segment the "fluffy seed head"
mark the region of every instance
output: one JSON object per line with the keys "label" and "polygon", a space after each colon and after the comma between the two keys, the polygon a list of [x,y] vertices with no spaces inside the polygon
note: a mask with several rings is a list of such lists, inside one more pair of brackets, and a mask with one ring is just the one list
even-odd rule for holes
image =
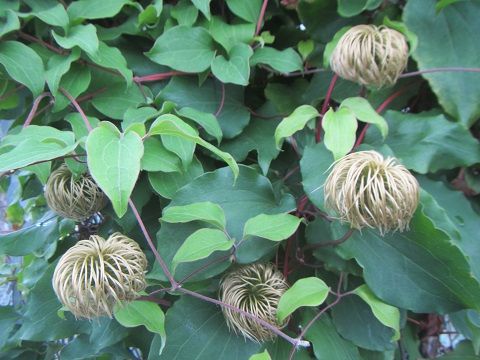
{"label": "fluffy seed head", "polygon": [[93,235],[87,240],[82,240],[65,252],[56,266],[52,281],[53,288],[61,303],[66,307],[78,318],[85,318],[89,319],[101,316],[112,316],[113,307],[116,303],[133,300],[137,297],[138,292],[145,288],[145,273],[147,265],[146,257],[135,241],[119,233],[114,233],[106,240],[99,236]]}
{"label": "fluffy seed head", "polygon": [[419,198],[419,185],[414,176],[403,166],[396,163],[396,159],[390,157],[385,159],[377,151],[364,151],[349,154],[336,162],[325,183],[324,190],[326,207],[335,211],[339,214],[340,220],[350,223],[351,228],[360,229],[364,227],[378,228],[381,234],[389,231],[406,230],[418,204]]}
{"label": "fluffy seed head", "polygon": [[[284,326],[288,320],[287,318],[283,324],[278,324],[276,318],[277,309],[280,298],[289,287],[282,273],[275,268],[272,264],[266,264],[256,263],[242,266],[229,273],[221,280],[220,287],[220,300],[228,304],[241,309],[275,326]],[[276,335],[254,320],[239,313],[223,307],[222,310],[228,327],[236,333],[240,333],[245,337],[257,342],[262,342],[272,340]]]}
{"label": "fluffy seed head", "polygon": [[373,25],[357,25],[348,30],[341,38],[335,48],[331,56],[330,63],[332,70],[342,78],[364,85],[380,88],[384,86],[390,86],[394,84],[407,65],[408,57],[408,46],[406,41],[404,35],[397,31],[383,26],[377,27]]}
{"label": "fluffy seed head", "polygon": [[79,178],[75,179],[73,175],[64,163],[59,168],[52,172],[47,182],[44,193],[48,206],[57,213],[63,217],[72,219],[78,221],[84,220],[92,215],[102,209],[105,204],[105,199],[104,194],[94,181],[89,174],[82,174]]}

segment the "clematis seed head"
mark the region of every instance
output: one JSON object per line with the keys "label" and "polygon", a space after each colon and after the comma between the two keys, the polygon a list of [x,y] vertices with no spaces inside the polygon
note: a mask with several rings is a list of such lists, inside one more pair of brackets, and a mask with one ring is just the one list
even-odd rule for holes
{"label": "clematis seed head", "polygon": [[101,316],[112,316],[114,306],[118,303],[134,300],[145,287],[145,273],[147,265],[147,261],[143,252],[135,241],[119,233],[114,233],[106,240],[99,236],[93,235],[87,240],[82,240],[66,251],[60,259],[56,266],[52,281],[53,288],[60,302],[66,307],[78,318],[90,319]]}
{"label": "clematis seed head", "polygon": [[362,151],[347,155],[336,162],[324,185],[325,206],[337,212],[341,221],[348,222],[353,229],[362,229],[363,227],[376,228],[383,234],[389,231],[402,231],[406,230],[419,202],[419,184],[413,175],[402,165],[397,163],[396,159],[389,157],[385,159],[381,154],[375,151]]}
{"label": "clematis seed head", "polygon": [[76,221],[81,221],[86,219],[100,210],[105,206],[106,200],[104,194],[89,174],[84,174],[76,179],[66,165],[62,164],[60,167],[52,172],[47,182],[44,193],[46,201],[49,207],[58,214],[66,218],[72,219]]}
{"label": "clematis seed head", "polygon": [[[277,309],[280,298],[288,288],[286,280],[282,273],[275,268],[272,264],[255,263],[242,266],[230,272],[221,280],[219,297],[222,302],[234,306],[259,318],[275,326],[283,326],[288,322],[287,318],[282,324],[278,324],[276,318]],[[250,339],[257,342],[262,342],[274,339],[276,335],[272,332],[253,319],[227,308],[223,307],[222,310],[228,327],[236,333],[240,333],[246,338]]]}
{"label": "clematis seed head", "polygon": [[359,84],[379,88],[393,85],[406,67],[408,59],[408,46],[404,35],[397,31],[383,26],[377,27],[373,25],[357,25],[348,30],[340,39],[332,53],[330,60],[330,65],[333,71],[341,77]]}

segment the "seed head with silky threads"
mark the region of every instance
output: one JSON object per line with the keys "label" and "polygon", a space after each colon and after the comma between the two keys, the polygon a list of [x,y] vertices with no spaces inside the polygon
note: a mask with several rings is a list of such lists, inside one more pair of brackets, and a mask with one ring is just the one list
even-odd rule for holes
{"label": "seed head with silky threads", "polygon": [[325,203],[326,207],[333,210],[338,214],[341,221],[348,222],[353,229],[362,229],[363,227],[376,228],[383,234],[389,231],[406,230],[419,202],[419,184],[413,175],[402,165],[397,163],[396,159],[389,157],[385,159],[381,154],[375,151],[362,151],[347,155],[336,162],[324,185]]}
{"label": "seed head with silky threads", "polygon": [[80,241],[64,253],[56,266],[52,281],[53,288],[61,303],[66,307],[78,318],[90,319],[101,316],[112,316],[114,306],[118,303],[134,300],[145,287],[145,273],[147,265],[147,261],[143,252],[135,241],[119,233],[114,233],[106,240],[99,236],[93,235],[87,240]]}
{"label": "seed head with silky threads", "polygon": [[[278,324],[276,318],[277,309],[280,298],[288,288],[286,280],[282,273],[271,264],[254,263],[242,266],[230,272],[221,280],[220,287],[220,300],[225,303],[234,306],[259,318],[275,326],[284,326],[288,320],[287,318],[283,324]],[[228,326],[232,330],[236,333],[240,333],[246,338],[250,339],[257,342],[262,342],[274,339],[276,335],[272,332],[253,319],[225,307],[221,307]]]}
{"label": "seed head with silky threads", "polygon": [[52,172],[47,182],[44,193],[46,201],[49,207],[58,214],[66,218],[72,219],[76,221],[82,221],[88,218],[100,210],[105,206],[106,200],[104,194],[89,174],[84,174],[76,179],[66,165],[63,163],[60,167]]}
{"label": "seed head with silky threads", "polygon": [[377,27],[373,25],[357,25],[348,30],[340,39],[331,55],[330,64],[332,70],[342,78],[363,85],[379,88],[393,85],[406,67],[408,59],[408,46],[404,35],[397,31],[383,26]]}

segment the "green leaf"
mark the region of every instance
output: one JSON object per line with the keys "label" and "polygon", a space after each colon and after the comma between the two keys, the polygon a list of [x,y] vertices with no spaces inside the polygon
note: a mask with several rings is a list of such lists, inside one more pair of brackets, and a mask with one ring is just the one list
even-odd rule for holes
{"label": "green leaf", "polygon": [[208,20],[210,20],[211,16],[210,13],[210,4],[211,0],[191,0],[195,7],[202,12],[207,19]]}
{"label": "green leaf", "polygon": [[[91,72],[89,68],[81,65],[77,63],[72,63],[69,71],[62,77],[60,81],[59,88],[65,89],[71,96],[75,98],[82,93],[89,87],[91,79]],[[68,106],[72,102],[62,93],[58,93],[55,99],[55,103],[53,107],[52,112],[58,112]]]}
{"label": "green leaf", "polygon": [[[371,230],[362,230],[361,234],[357,232],[339,248],[344,257],[349,258],[354,257],[359,264],[364,270],[364,279],[371,290],[382,300],[397,307],[419,312],[433,311],[443,313],[459,310],[464,308],[479,309],[478,300],[480,293],[480,285],[472,276],[471,270],[466,258],[459,248],[452,244],[450,237],[443,231],[435,227],[431,220],[418,209],[410,224],[410,231],[380,236],[378,232]],[[335,235],[340,236],[340,230]]]}
{"label": "green leaf", "polygon": [[326,44],[325,49],[323,55],[323,65],[325,69],[328,69],[330,65],[330,59],[333,52],[336,46],[341,38],[351,27],[350,25],[342,28],[338,31],[337,31],[332,39]]}
{"label": "green leaf", "polygon": [[274,135],[277,148],[280,148],[281,143],[283,139],[292,135],[298,131],[303,129],[308,122],[313,119],[319,116],[318,111],[313,107],[309,105],[302,105],[296,109],[292,114],[282,120],[275,131],[275,135]]}
{"label": "green leaf", "polygon": [[96,0],[80,0],[71,3],[67,10],[69,16],[72,20],[79,19],[94,19],[109,18],[114,16],[119,13],[123,6],[132,3],[128,0],[103,0],[100,2]]}
{"label": "green leaf", "polygon": [[397,341],[400,337],[400,313],[398,309],[381,301],[370,289],[367,285],[364,284],[354,290],[354,293],[364,300],[370,307],[373,313],[378,320],[384,325],[394,329],[395,334],[392,340]]}
{"label": "green leaf", "polygon": [[247,1],[241,0],[227,0],[227,5],[232,12],[236,15],[245,20],[252,23],[256,23],[259,16],[260,10],[261,10],[262,0],[251,0]]}
{"label": "green leaf", "polygon": [[309,277],[297,280],[292,287],[285,292],[280,299],[277,310],[277,318],[280,324],[291,314],[300,307],[307,306],[317,306],[322,304],[326,299],[329,293],[329,287],[320,279],[316,277]]}
{"label": "green leaf", "polygon": [[310,39],[308,40],[303,40],[298,43],[298,50],[304,60],[313,52],[315,47],[315,43],[311,40]]}
{"label": "green leaf", "polygon": [[129,108],[124,112],[122,124],[122,129],[126,129],[129,126],[134,123],[145,123],[150,120],[158,116],[160,113],[158,110],[151,106],[142,107],[138,108],[132,107]]}
{"label": "green leaf", "polygon": [[[170,206],[180,206],[198,202],[210,202],[220,204],[225,214],[226,222],[226,230],[231,238],[236,238],[238,243],[242,238],[244,226],[247,220],[259,214],[276,214],[292,211],[296,206],[293,197],[289,194],[285,194],[281,197],[276,197],[269,179],[259,174],[254,169],[244,166],[240,166],[240,173],[234,185],[234,176],[231,170],[227,167],[203,174],[178,190],[172,199]],[[187,237],[202,227],[200,223],[183,223],[179,224],[163,223],[157,235],[158,243],[158,250],[166,262],[170,265],[174,255]],[[262,238],[252,238],[247,241],[243,241],[236,251],[236,258],[239,263],[251,263],[272,252],[278,244]],[[199,267],[206,264],[210,261],[217,259],[219,255],[215,254],[205,260],[193,263],[179,264],[176,270],[176,276],[180,279],[186,276]],[[226,260],[208,274],[207,270],[197,275],[197,279],[205,279],[223,272],[230,262]],[[159,266],[154,264],[154,271],[161,272]],[[163,274],[157,278],[166,280]]]}
{"label": "green leaf", "polygon": [[222,230],[225,229],[226,224],[225,215],[222,208],[217,204],[210,202],[199,202],[181,206],[170,206],[164,209],[162,219],[160,220],[171,223],[183,223],[198,220],[207,222]]}
{"label": "green leaf", "polygon": [[162,34],[157,40],[146,56],[156,63],[168,66],[176,70],[195,73],[204,71],[208,69],[215,55],[215,51],[213,45],[213,41],[208,31],[203,28],[199,27],[175,26]]}
{"label": "green leaf", "polygon": [[160,172],[148,173],[149,181],[155,191],[163,197],[170,199],[173,197],[176,191],[197,177],[203,174],[203,169],[201,164],[195,157],[188,167],[184,170],[179,170],[178,172],[166,173]]}
{"label": "green leaf", "polygon": [[150,128],[149,135],[167,135],[178,136],[185,139],[193,141],[199,145],[206,148],[226,162],[230,167],[236,179],[238,175],[238,165],[230,154],[224,152],[197,136],[195,130],[185,123],[179,118],[174,115],[169,114],[165,114],[156,119]]}
{"label": "green leaf", "polygon": [[390,136],[386,139],[386,144],[392,149],[396,156],[407,168],[423,174],[440,170],[451,169],[462,166],[468,166],[480,162],[480,144],[465,127],[458,123],[448,121],[444,115],[432,115],[427,113],[415,114],[407,114],[400,112],[388,111],[385,115],[389,125]]}
{"label": "green leaf", "polygon": [[157,349],[150,349],[149,360],[191,359],[194,353],[197,360],[227,359],[232,360],[243,360],[260,351],[261,345],[245,339],[227,328],[222,312],[217,306],[183,295],[166,313],[166,331],[168,335],[165,348],[159,358]]}
{"label": "green leaf", "polygon": [[466,0],[439,0],[437,3],[435,8],[437,12],[441,11],[444,8],[450,5],[463,1],[468,1]]}
{"label": "green leaf", "polygon": [[21,317],[15,310],[13,306],[2,306],[0,309],[0,326],[2,329],[2,333],[0,333],[0,349],[3,349],[5,344],[8,340],[9,336]]}
{"label": "green leaf", "polygon": [[240,134],[250,121],[250,113],[244,104],[244,88],[239,86],[229,85],[225,85],[225,94],[223,98],[221,87],[212,79],[207,79],[200,87],[196,79],[188,77],[174,77],[163,90],[160,95],[163,100],[168,100],[176,103],[178,107],[190,107],[202,112],[216,114],[223,99],[223,106],[220,113],[216,115],[225,138],[232,138]]}
{"label": "green leaf", "polygon": [[267,350],[265,350],[261,353],[255,354],[250,357],[249,360],[271,360],[270,354],[269,354]]}
{"label": "green leaf", "polygon": [[166,149],[163,145],[161,141],[155,138],[151,137],[144,140],[144,154],[141,161],[141,166],[142,170],[152,171],[173,172],[181,171],[181,166],[179,158],[174,154]]}
{"label": "green leaf", "polygon": [[270,47],[264,47],[256,49],[250,61],[251,65],[254,66],[258,64],[262,64],[267,65],[277,71],[281,73],[287,73],[295,71],[301,71],[303,68],[303,63],[300,55],[291,48],[288,48],[281,51]]}
{"label": "green leaf", "polygon": [[[306,339],[312,342],[314,354],[318,360],[361,360],[361,358],[357,348],[350,342],[344,339],[339,335],[337,330],[330,319],[328,313],[323,315],[316,321],[315,321],[309,330],[305,335]],[[315,315],[315,313],[311,310],[306,310],[302,312],[302,324],[304,328]]]}
{"label": "green leaf", "polygon": [[108,87],[107,91],[102,92],[92,100],[93,106],[99,111],[105,115],[113,119],[122,119],[129,108],[136,108],[144,99],[142,94],[137,86],[130,86],[126,88],[124,84],[115,84]]}
{"label": "green leaf", "polygon": [[163,345],[160,350],[161,353],[166,340],[165,325],[165,316],[159,305],[146,301],[135,300],[117,307],[114,313],[115,319],[122,325],[126,327],[134,327],[142,325],[146,327],[150,332],[159,334],[161,336]]}
{"label": "green leaf", "polygon": [[187,2],[187,0],[181,0],[171,9],[170,14],[172,18],[176,19],[179,25],[190,27],[193,26],[197,19],[198,15],[198,9]]}
{"label": "green leaf", "polygon": [[95,63],[103,67],[113,69],[117,71],[125,78],[127,85],[131,85],[133,73],[128,67],[127,62],[122,53],[118,49],[114,47],[110,47],[100,40],[98,50],[92,54],[88,54],[89,58]]}
{"label": "green leaf", "polygon": [[70,69],[72,63],[77,60],[80,56],[80,50],[74,49],[68,56],[58,55],[54,55],[50,57],[47,64],[46,77],[46,81],[52,94],[55,96],[57,96],[58,89],[62,78]]}
{"label": "green leaf", "polygon": [[41,219],[40,219],[38,223],[7,234],[0,235],[0,254],[11,256],[23,256],[38,252],[47,247],[58,240],[59,236],[58,225],[58,217],[52,217],[52,213],[48,213]]}
{"label": "green leaf", "polygon": [[184,167],[188,166],[192,161],[196,145],[195,142],[189,139],[185,139],[177,136],[165,135],[161,135],[162,142],[165,148],[175,154],[180,158],[182,162]]}
{"label": "green leaf", "polygon": [[8,9],[8,10],[5,11],[4,15],[0,20],[0,37],[6,34],[19,29],[20,27],[20,22],[17,15],[14,11]]}
{"label": "green leaf", "polygon": [[249,45],[239,43],[231,48],[228,61],[223,55],[216,56],[211,65],[212,71],[217,78],[224,83],[230,83],[247,86],[249,82],[250,72],[249,58],[253,55],[253,51]]}
{"label": "green leaf", "polygon": [[354,147],[356,136],[356,132],[358,124],[353,111],[345,107],[341,107],[335,112],[332,108],[325,113],[322,122],[322,127],[324,130],[324,142],[326,147],[331,151],[336,161],[346,155]]}
{"label": "green leaf", "polygon": [[228,53],[235,45],[239,45],[239,43],[249,44],[252,40],[254,36],[255,30],[255,24],[236,24],[232,25],[224,22],[218,17],[216,16],[212,18],[209,24],[209,31],[214,40],[223,46]]}
{"label": "green leaf", "polygon": [[335,326],[340,336],[350,341],[357,346],[373,351],[386,351],[395,349],[396,343],[392,339],[394,336],[394,330],[382,324],[375,316],[368,304],[360,298],[356,296],[348,296],[341,299],[341,301],[332,308],[332,318]]}
{"label": "green leaf", "polygon": [[152,4],[148,5],[138,16],[138,24],[141,25],[152,25],[156,23],[163,10],[163,0],[157,0]]}
{"label": "green leaf", "polygon": [[[412,56],[416,61],[420,70],[424,70],[433,68],[453,66],[458,67],[480,67],[480,58],[475,50],[477,45],[476,36],[480,31],[480,23],[476,20],[480,15],[480,3],[475,1],[461,2],[445,8],[437,14],[435,8],[438,3],[434,0],[414,0],[408,2],[404,10],[403,19],[407,27],[418,36],[418,46]],[[439,73],[422,74],[429,82],[431,88],[437,96],[440,103],[446,112],[469,128],[480,117],[480,104],[477,100],[480,96],[480,73],[438,72]]]}
{"label": "green leaf", "polygon": [[77,46],[83,50],[90,55],[94,55],[97,51],[99,47],[99,40],[98,40],[95,26],[91,24],[85,25],[77,25],[70,28],[68,32],[65,36],[58,35],[55,31],[52,31],[52,35],[57,43],[64,48],[70,49]]}
{"label": "green leaf", "polygon": [[128,200],[132,192],[138,177],[140,170],[140,164],[144,149],[142,141],[139,135],[134,132],[129,132],[124,134],[120,133],[114,125],[108,122],[101,122],[98,127],[91,131],[86,141],[88,167],[93,178],[111,201],[116,214],[120,218],[126,213],[128,205]]}
{"label": "green leaf", "polygon": [[387,138],[388,132],[388,125],[385,119],[376,112],[371,105],[365,98],[359,97],[354,97],[352,98],[348,98],[342,101],[340,108],[348,108],[354,113],[356,118],[361,121],[368,123],[373,124],[377,127],[382,135],[383,139]]}
{"label": "green leaf", "polygon": [[32,92],[35,97],[42,93],[45,83],[45,76],[44,65],[39,55],[33,50],[22,43],[15,41],[2,41],[0,44],[0,62],[12,79],[24,85]]}
{"label": "green leaf", "polygon": [[359,14],[365,10],[372,10],[378,7],[382,2],[382,0],[338,0],[338,13],[343,17],[352,17]]}
{"label": "green leaf", "polygon": [[55,26],[60,26],[65,28],[69,23],[69,17],[66,10],[62,4],[57,4],[53,6],[40,11],[35,11],[30,14],[34,15],[44,22],[50,25]]}
{"label": "green leaf", "polygon": [[[73,151],[77,145],[75,141],[73,133],[68,131],[60,131],[51,127],[31,125],[25,128],[15,137],[11,136],[5,138],[0,147],[9,149],[0,155],[0,172],[8,171],[24,167],[33,163],[46,161],[61,157]],[[30,136],[36,130],[42,131],[40,133],[46,135],[42,138],[34,135]]]}
{"label": "green leaf", "polygon": [[244,239],[250,236],[256,236],[274,241],[280,241],[286,239],[295,233],[302,219],[289,214],[276,214],[274,215],[261,214],[249,219],[245,224],[243,238]]}
{"label": "green leaf", "polygon": [[216,138],[217,142],[220,143],[222,136],[222,131],[215,115],[203,112],[193,108],[188,107],[184,107],[179,110],[177,110],[177,114],[181,116],[189,119],[195,122],[201,126],[207,133]]}
{"label": "green leaf", "polygon": [[207,257],[216,251],[225,251],[230,249],[235,242],[227,236],[225,232],[217,229],[204,228],[196,231],[184,240],[186,241],[180,246],[172,260],[173,271],[179,263],[187,262],[191,262],[196,260],[203,259]]}

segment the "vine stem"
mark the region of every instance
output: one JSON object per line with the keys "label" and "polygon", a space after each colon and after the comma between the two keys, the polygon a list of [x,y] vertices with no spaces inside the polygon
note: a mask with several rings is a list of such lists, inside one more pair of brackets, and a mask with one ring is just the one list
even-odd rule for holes
{"label": "vine stem", "polygon": [[259,17],[257,22],[255,35],[258,36],[262,27],[262,25],[264,18],[266,10],[268,4],[268,0],[263,0],[262,6],[260,12]]}
{"label": "vine stem", "polygon": [[309,347],[310,345],[309,341],[301,340],[300,338],[296,339],[289,336],[281,331],[276,327],[269,323],[241,309],[218,300],[209,297],[189,290],[184,288],[178,288],[178,291],[190,296],[200,299],[207,302],[212,303],[239,313],[257,322],[277,335],[281,337],[287,341],[295,347],[293,348],[302,347]]}
{"label": "vine stem", "polygon": [[[340,275],[336,293],[334,294],[337,296],[335,300],[324,308],[317,314],[315,316],[303,329],[298,337],[298,339],[299,339],[303,338],[313,324],[328,310],[340,302],[341,299],[346,296],[354,293],[350,291],[351,292],[340,293],[340,291],[343,281],[344,276],[343,271]],[[292,360],[295,352],[296,347],[292,347],[292,349],[290,353],[289,360]]]}
{"label": "vine stem", "polygon": [[323,117],[327,111],[336,82],[338,78],[338,74],[334,74],[329,85],[325,99],[322,106],[321,113],[319,119],[317,123],[315,138],[317,143],[320,142],[321,138],[321,133],[322,121]]}
{"label": "vine stem", "polygon": [[187,73],[176,71],[172,71],[168,72],[153,74],[142,76],[137,76],[133,77],[133,81],[139,84],[147,82],[153,82],[167,79],[174,76],[185,75],[187,75]]}
{"label": "vine stem", "polygon": [[334,240],[331,241],[312,244],[307,245],[302,249],[305,250],[312,250],[317,249],[322,247],[335,246],[341,244],[350,238],[354,231],[354,229],[350,228],[341,238]]}
{"label": "vine stem", "polygon": [[23,125],[23,128],[25,128],[30,125],[32,121],[35,116],[39,105],[42,100],[46,97],[50,97],[52,95],[48,92],[43,92],[45,93],[40,94],[34,101],[33,105]]}
{"label": "vine stem", "polygon": [[179,289],[179,285],[173,277],[167,266],[165,262],[157,250],[145,226],[135,205],[131,199],[128,200],[129,205],[132,210],[139,225],[145,238],[155,257],[169,281],[173,290]]}
{"label": "vine stem", "polygon": [[75,99],[68,91],[63,88],[59,88],[59,89],[70,101],[82,118],[87,128],[88,132],[92,131],[92,127],[87,117],[78,103]]}
{"label": "vine stem", "polygon": [[218,117],[222,110],[224,106],[226,93],[225,86],[223,82],[221,82],[221,98],[219,106],[216,112],[215,111],[215,116]]}
{"label": "vine stem", "polygon": [[429,73],[442,72],[480,72],[480,68],[473,68],[451,67],[440,67],[438,68],[434,68],[422,70],[411,72],[405,73],[400,75],[399,78],[406,78],[420,75]]}

